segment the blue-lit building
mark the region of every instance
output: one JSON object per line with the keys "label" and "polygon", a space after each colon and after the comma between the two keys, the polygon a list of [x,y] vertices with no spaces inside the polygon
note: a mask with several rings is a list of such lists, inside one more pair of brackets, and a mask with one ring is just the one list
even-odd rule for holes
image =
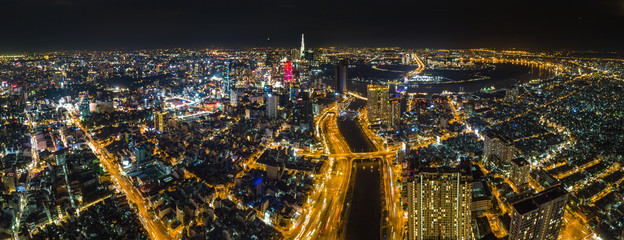
{"label": "blue-lit building", "polygon": [[335,92],[339,94],[343,94],[346,90],[347,72],[347,63],[343,61],[342,61],[335,65],[335,75],[336,85]]}
{"label": "blue-lit building", "polygon": [[89,97],[86,93],[81,99],[81,100],[78,107],[79,107],[79,112],[81,117],[86,117],[90,115]]}

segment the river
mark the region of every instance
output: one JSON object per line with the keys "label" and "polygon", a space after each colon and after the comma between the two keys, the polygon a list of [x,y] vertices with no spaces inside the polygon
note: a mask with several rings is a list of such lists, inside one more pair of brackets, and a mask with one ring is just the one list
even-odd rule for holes
{"label": "river", "polygon": [[[445,91],[457,92],[461,90],[465,92],[473,92],[478,91],[484,88],[493,87],[497,89],[501,89],[506,88],[516,83],[522,83],[536,79],[544,79],[553,77],[554,73],[550,69],[546,69],[506,63],[504,64],[495,64],[495,68],[481,71],[464,71],[442,70],[434,70],[428,69],[420,74],[431,76],[438,76],[446,78],[453,81],[460,81],[478,77],[488,77],[484,80],[481,80],[456,83],[418,84],[418,86],[410,86],[406,92],[415,92],[438,93]],[[389,71],[376,70],[370,65],[357,65],[349,67],[348,72],[347,90],[354,91],[366,96],[366,86],[371,83],[381,83],[402,78],[412,67],[396,65],[392,66],[379,66],[378,69],[385,68],[393,70]],[[324,82],[331,86],[335,85],[333,68],[323,67]],[[395,87],[391,85],[391,90]]]}
{"label": "river", "polygon": [[375,151],[375,148],[371,141],[368,139],[362,130],[357,123],[357,118],[354,120],[344,120],[338,119],[337,123],[339,130],[349,146],[352,152],[357,152],[355,153],[364,152],[370,152]]}
{"label": "river", "polygon": [[350,202],[350,209],[346,229],[346,240],[353,240],[380,239],[381,225],[381,197],[380,161],[368,162],[364,162],[354,163],[355,168],[354,173],[355,174],[351,201]]}

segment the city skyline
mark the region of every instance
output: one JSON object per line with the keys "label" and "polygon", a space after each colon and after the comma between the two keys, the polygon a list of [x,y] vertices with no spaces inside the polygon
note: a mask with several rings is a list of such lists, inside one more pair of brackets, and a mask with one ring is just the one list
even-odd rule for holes
{"label": "city skyline", "polygon": [[0,239],[76,238],[83,235],[135,239],[342,239],[394,239],[462,238],[466,240],[513,239],[582,240],[618,239],[624,236],[624,178],[622,149],[624,145],[623,59],[583,52],[499,50],[489,49],[311,48],[303,40],[300,47],[285,49],[173,49],[106,51],[68,51],[0,57],[0,199]]}
{"label": "city skyline", "polygon": [[3,27],[0,39],[0,240],[87,239],[195,240],[222,239],[293,240],[418,240],[441,239],[476,240],[624,240],[624,30],[624,0],[559,0],[536,2],[516,0],[312,1],[89,0],[0,0],[0,21]]}

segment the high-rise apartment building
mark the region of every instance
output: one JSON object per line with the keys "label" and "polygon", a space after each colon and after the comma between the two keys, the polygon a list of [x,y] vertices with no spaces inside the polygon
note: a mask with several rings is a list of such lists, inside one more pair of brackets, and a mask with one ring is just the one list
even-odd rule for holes
{"label": "high-rise apartment building", "polygon": [[528,184],[528,178],[530,170],[530,164],[523,158],[516,158],[511,161],[511,165],[512,167],[510,177],[511,181],[519,188],[523,188],[527,186]]}
{"label": "high-rise apartment building", "polygon": [[457,239],[464,240],[471,239],[471,223],[472,179],[471,167],[469,163],[462,163],[459,167],[455,168],[446,167],[438,168],[420,168],[414,173],[414,177],[408,181],[407,185],[408,189],[408,214],[409,222],[408,239],[413,240],[444,239]]}
{"label": "high-rise apartment building", "polygon": [[401,100],[398,98],[392,98],[394,99],[390,99],[389,107],[390,107],[389,111],[388,128],[392,130],[397,130],[400,128],[402,112],[401,109]]}
{"label": "high-rise apartment building", "polygon": [[512,165],[511,161],[514,157],[515,147],[514,142],[502,135],[492,131],[487,131],[484,135],[484,157],[487,158],[489,163],[495,165],[508,175],[510,174]]}
{"label": "high-rise apartment building", "polygon": [[387,123],[389,116],[389,88],[379,85],[372,85],[368,85],[367,92],[368,102],[367,106],[368,121],[372,124]]}
{"label": "high-rise apartment building", "polygon": [[512,205],[512,210],[511,223],[509,231],[509,240],[557,240],[562,223],[568,198],[568,192],[559,185],[546,190],[526,199],[517,202]]}

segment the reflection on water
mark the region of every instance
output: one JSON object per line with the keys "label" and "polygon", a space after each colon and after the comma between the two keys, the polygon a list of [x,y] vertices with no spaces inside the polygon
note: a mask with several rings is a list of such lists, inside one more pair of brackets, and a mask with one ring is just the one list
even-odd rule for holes
{"label": "reflection on water", "polygon": [[353,188],[353,192],[346,230],[346,240],[353,240],[380,239],[381,217],[381,201],[379,161],[373,162],[355,163],[355,180]]}
{"label": "reflection on water", "polygon": [[[444,91],[457,92],[461,90],[465,92],[474,92],[487,87],[494,87],[498,89],[506,88],[516,83],[522,83],[537,79],[544,79],[553,77],[554,73],[548,69],[519,65],[504,63],[506,64],[495,64],[496,68],[487,70],[475,72],[453,71],[426,70],[422,73],[431,76],[439,76],[454,82],[470,79],[481,78],[485,80],[472,81],[457,83],[421,84],[417,86],[412,86],[407,89],[408,92],[440,93]],[[351,79],[347,84],[347,89],[351,91],[356,91],[363,95],[366,95],[366,86],[371,83],[383,83],[387,81],[395,81],[405,74],[395,71],[382,71],[373,69],[371,66],[358,66],[355,68],[350,68],[348,77]],[[331,77],[327,77],[324,82],[331,86],[335,86],[335,80]],[[326,70],[327,76],[333,76],[333,70]],[[390,86],[392,90],[396,86]]]}

